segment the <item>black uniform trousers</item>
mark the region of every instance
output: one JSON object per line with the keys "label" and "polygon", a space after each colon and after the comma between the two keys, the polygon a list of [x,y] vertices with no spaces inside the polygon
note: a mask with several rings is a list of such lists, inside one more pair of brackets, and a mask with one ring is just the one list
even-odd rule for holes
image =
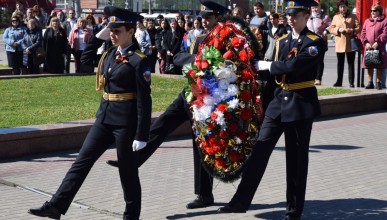
{"label": "black uniform trousers", "polygon": [[[158,148],[162,144],[166,137],[182,124],[186,121],[192,122],[192,114],[189,109],[189,105],[185,99],[185,90],[183,90],[173,102],[152,124],[150,130],[150,137],[146,147],[138,152],[139,156],[139,165],[141,166]],[[193,147],[194,169],[194,180],[195,178],[194,190],[195,194],[206,196],[212,195],[213,179],[210,175],[206,172],[201,163],[201,159],[199,154],[199,150],[196,146],[194,139],[195,139],[193,134]]]}
{"label": "black uniform trousers", "polygon": [[126,204],[125,211],[123,215],[123,219],[139,219],[141,207],[141,188],[138,173],[138,154],[132,151],[132,145],[135,135],[135,127],[123,126],[119,126],[103,124],[97,120],[91,128],[75,161],[70,168],[57,191],[50,201],[62,214],[66,213],[71,203],[92,167],[98,158],[114,143],[115,143],[117,150],[117,154],[119,165],[119,173],[124,194],[124,199]]}
{"label": "black uniform trousers", "polygon": [[317,65],[317,71],[316,80],[318,80],[322,81],[322,78],[325,65],[324,63],[324,59],[326,51],[321,51],[320,60]]}
{"label": "black uniform trousers", "polygon": [[272,152],[282,133],[285,134],[287,188],[286,196],[287,200],[287,215],[296,216],[300,216],[303,210],[304,205],[308,168],[308,156],[310,137],[312,128],[313,120],[311,119],[285,123],[280,121],[280,116],[275,119],[265,116],[259,135],[258,140],[253,149],[252,153],[245,166],[241,181],[234,196],[229,204],[231,206],[240,205],[247,210],[251,203],[258,186],[263,176]]}

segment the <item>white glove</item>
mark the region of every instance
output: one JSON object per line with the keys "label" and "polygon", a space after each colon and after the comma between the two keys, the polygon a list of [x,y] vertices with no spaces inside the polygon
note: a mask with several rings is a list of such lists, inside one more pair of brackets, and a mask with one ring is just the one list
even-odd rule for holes
{"label": "white glove", "polygon": [[96,37],[102,40],[106,40],[110,39],[110,28],[106,27],[104,28],[96,34]]}
{"label": "white glove", "polygon": [[140,141],[134,140],[132,145],[133,151],[137,151],[143,149],[147,144],[147,142]]}
{"label": "white glove", "polygon": [[272,62],[270,61],[259,61],[255,62],[254,66],[257,71],[268,70],[270,70]]}

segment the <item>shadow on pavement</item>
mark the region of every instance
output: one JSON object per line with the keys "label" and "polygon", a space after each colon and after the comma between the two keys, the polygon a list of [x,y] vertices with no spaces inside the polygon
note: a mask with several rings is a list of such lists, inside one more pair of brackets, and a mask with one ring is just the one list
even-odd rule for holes
{"label": "shadow on pavement", "polygon": [[[383,220],[387,219],[387,201],[374,199],[360,198],[353,198],[355,199],[350,199],[320,200],[313,200],[305,202],[305,207],[302,219],[313,220],[326,219],[333,220],[363,220],[367,219],[378,220]],[[254,216],[257,218],[271,220],[284,218],[284,211],[276,211],[272,212],[261,213]],[[285,203],[280,203],[282,208],[285,207]],[[276,204],[269,208],[277,207]]]}
{"label": "shadow on pavement", "polygon": [[[363,147],[352,146],[346,145],[312,145],[311,147],[310,145],[309,152],[312,153],[323,153],[324,150],[355,150],[363,148]],[[275,149],[273,150],[280,151],[285,151],[285,147],[283,146],[278,146],[280,147],[275,147]]]}

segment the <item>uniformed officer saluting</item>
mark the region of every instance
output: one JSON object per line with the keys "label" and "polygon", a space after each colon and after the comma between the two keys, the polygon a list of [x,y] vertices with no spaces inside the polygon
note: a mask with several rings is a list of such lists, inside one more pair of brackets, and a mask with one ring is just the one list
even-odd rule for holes
{"label": "uniformed officer saluting", "polygon": [[111,42],[116,46],[108,50],[101,59],[97,74],[97,89],[103,89],[104,91],[94,125],[90,129],[77,158],[66,175],[61,185],[50,201],[45,203],[42,207],[35,209],[30,209],[29,213],[39,216],[60,219],[61,214],[65,214],[79,189],[96,160],[114,143],[117,148],[117,153],[119,165],[119,173],[123,190],[126,208],[122,219],[139,219],[141,207],[141,188],[138,173],[138,164],[137,155],[133,152],[145,147],[148,138],[151,118],[150,75],[150,70],[145,61],[145,56],[138,51],[138,46],[133,39],[137,20],[143,17],[126,10],[110,6],[104,9],[105,14],[109,17],[109,25],[97,35],[102,38],[110,35]]}
{"label": "uniformed officer saluting", "polygon": [[278,39],[276,46],[275,62],[259,61],[255,65],[258,70],[269,70],[271,76],[275,77],[278,85],[274,92],[274,97],[269,103],[257,142],[253,149],[252,153],[245,166],[241,181],[235,194],[232,199],[226,206],[219,208],[218,212],[224,213],[233,212],[246,212],[249,207],[267,166],[271,154],[278,140],[283,133],[285,134],[287,193],[287,208],[285,219],[300,219],[304,205],[308,166],[308,156],[310,137],[314,118],[320,114],[320,107],[314,82],[317,72],[316,68],[323,50],[323,39],[307,29],[306,24],[310,16],[310,7],[318,4],[313,0],[298,0],[294,1],[287,1],[286,11],[288,22],[292,28],[292,32]]}

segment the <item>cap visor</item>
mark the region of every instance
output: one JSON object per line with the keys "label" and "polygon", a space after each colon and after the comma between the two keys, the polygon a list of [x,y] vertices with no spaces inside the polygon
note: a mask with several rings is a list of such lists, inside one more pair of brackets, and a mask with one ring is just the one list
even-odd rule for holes
{"label": "cap visor", "polygon": [[200,11],[199,16],[204,17],[208,17],[214,15],[214,13],[212,12],[201,12]]}
{"label": "cap visor", "polygon": [[108,40],[110,37],[110,28],[108,27],[106,27],[104,28],[96,34],[96,37],[102,40]]}
{"label": "cap visor", "polygon": [[302,9],[292,8],[288,9],[286,9],[286,14],[295,14],[301,11],[302,11]]}

